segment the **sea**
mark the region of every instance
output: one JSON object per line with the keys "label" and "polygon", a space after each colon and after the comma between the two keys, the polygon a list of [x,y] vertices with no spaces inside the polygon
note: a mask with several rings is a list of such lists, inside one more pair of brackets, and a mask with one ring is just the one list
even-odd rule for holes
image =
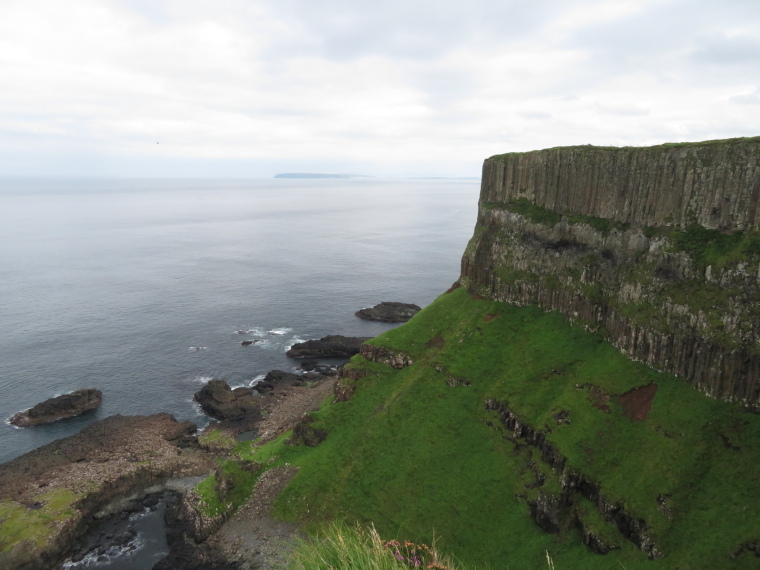
{"label": "sea", "polygon": [[[331,334],[374,336],[395,325],[364,321],[354,316],[356,310],[388,300],[427,305],[458,279],[460,259],[475,224],[479,185],[478,179],[275,179],[242,180],[48,179],[0,179],[0,418],[0,463],[53,440],[76,433],[92,421],[114,414],[149,414],[165,411],[203,427],[208,421],[193,401],[193,394],[211,378],[224,378],[233,386],[246,386],[272,369],[292,370],[299,364],[284,355],[292,344]],[[103,392],[103,404],[97,412],[45,426],[17,429],[7,422],[12,415],[48,398],[88,386]],[[243,340],[259,341],[242,347]]]}

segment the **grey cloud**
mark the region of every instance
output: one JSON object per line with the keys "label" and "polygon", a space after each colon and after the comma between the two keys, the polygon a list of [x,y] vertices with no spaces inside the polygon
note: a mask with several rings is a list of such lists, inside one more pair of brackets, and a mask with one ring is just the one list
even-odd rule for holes
{"label": "grey cloud", "polygon": [[459,1],[445,0],[435,3],[420,0],[355,3],[342,0],[327,0],[320,2],[301,0],[280,0],[271,4],[271,9],[289,21],[294,28],[299,30],[299,37],[281,45],[279,49],[288,50],[312,49],[331,59],[342,60],[371,55],[382,55],[410,59],[430,59],[464,44],[471,46],[501,40],[513,40],[527,34],[544,24],[551,14],[560,10],[564,4],[558,0],[539,0],[530,4],[518,1],[476,0],[466,3]]}
{"label": "grey cloud", "polygon": [[760,65],[760,41],[754,37],[742,36],[730,37],[716,36],[699,40],[697,48],[693,51],[691,58],[698,63],[712,64],[724,66],[733,65],[751,64]]}
{"label": "grey cloud", "polygon": [[734,103],[753,105],[757,105],[760,104],[760,89],[756,89],[754,92],[735,96],[730,98],[730,101]]}

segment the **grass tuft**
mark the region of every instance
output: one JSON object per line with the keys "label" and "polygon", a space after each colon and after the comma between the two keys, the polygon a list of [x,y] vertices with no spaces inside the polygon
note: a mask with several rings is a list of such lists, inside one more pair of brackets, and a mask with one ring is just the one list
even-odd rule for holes
{"label": "grass tuft", "polygon": [[464,570],[464,568],[427,545],[395,540],[383,541],[373,525],[366,529],[359,525],[350,526],[340,521],[327,524],[312,538],[300,541],[296,546],[287,566],[288,570],[327,570],[342,569],[363,570],[396,570],[406,568],[421,568],[435,570]]}

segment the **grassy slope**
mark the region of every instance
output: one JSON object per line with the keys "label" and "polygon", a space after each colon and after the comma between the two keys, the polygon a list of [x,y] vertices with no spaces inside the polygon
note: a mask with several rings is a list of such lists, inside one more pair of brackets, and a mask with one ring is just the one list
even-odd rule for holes
{"label": "grassy slope", "polygon": [[[334,518],[373,523],[383,537],[431,542],[435,536],[439,547],[467,563],[492,568],[546,568],[546,550],[552,555],[556,568],[757,568],[758,560],[750,551],[731,561],[727,556],[745,542],[760,539],[760,518],[754,508],[760,493],[754,483],[760,452],[760,417],[733,405],[709,400],[682,381],[627,360],[599,337],[568,325],[559,314],[474,299],[462,289],[443,295],[406,325],[385,333],[371,342],[410,353],[415,365],[399,371],[356,357],[349,366],[366,368],[371,374],[359,381],[352,401],[324,407],[317,415],[319,425],[330,430],[327,440],[316,448],[292,448],[279,441],[255,452],[255,459],[263,462],[273,455],[272,466],[288,462],[302,467],[276,504],[281,517],[317,523]],[[650,561],[607,524],[589,502],[580,501],[589,524],[623,549],[597,556],[580,543],[578,531],[569,526],[558,535],[545,534],[531,521],[526,500],[538,492],[524,485],[535,481],[536,468],[548,477],[544,490],[558,492],[558,479],[530,447],[519,450],[502,436],[495,414],[484,409],[484,398],[508,400],[510,409],[531,426],[552,429],[548,437],[568,459],[568,465],[601,482],[603,495],[624,502],[626,510],[646,520],[665,559]],[[575,385],[594,384],[607,394],[618,395],[654,381],[659,388],[648,420],[632,424],[613,396],[607,414],[591,405],[588,389]],[[572,423],[558,426],[552,415],[568,409]],[[667,496],[670,520],[658,509],[657,496]],[[470,385],[448,386],[450,376],[468,380]],[[427,348],[428,340],[442,336],[444,345]],[[485,314],[499,315],[487,322]]]}

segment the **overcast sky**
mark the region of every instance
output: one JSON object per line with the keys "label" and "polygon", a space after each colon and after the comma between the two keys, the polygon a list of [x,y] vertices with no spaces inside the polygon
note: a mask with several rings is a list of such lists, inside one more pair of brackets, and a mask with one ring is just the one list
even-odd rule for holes
{"label": "overcast sky", "polygon": [[760,135],[760,2],[756,0],[531,0],[383,0],[0,0],[0,175],[271,176],[278,172],[351,172],[382,176],[430,175],[479,176],[483,159],[494,154],[573,144],[636,145]]}

